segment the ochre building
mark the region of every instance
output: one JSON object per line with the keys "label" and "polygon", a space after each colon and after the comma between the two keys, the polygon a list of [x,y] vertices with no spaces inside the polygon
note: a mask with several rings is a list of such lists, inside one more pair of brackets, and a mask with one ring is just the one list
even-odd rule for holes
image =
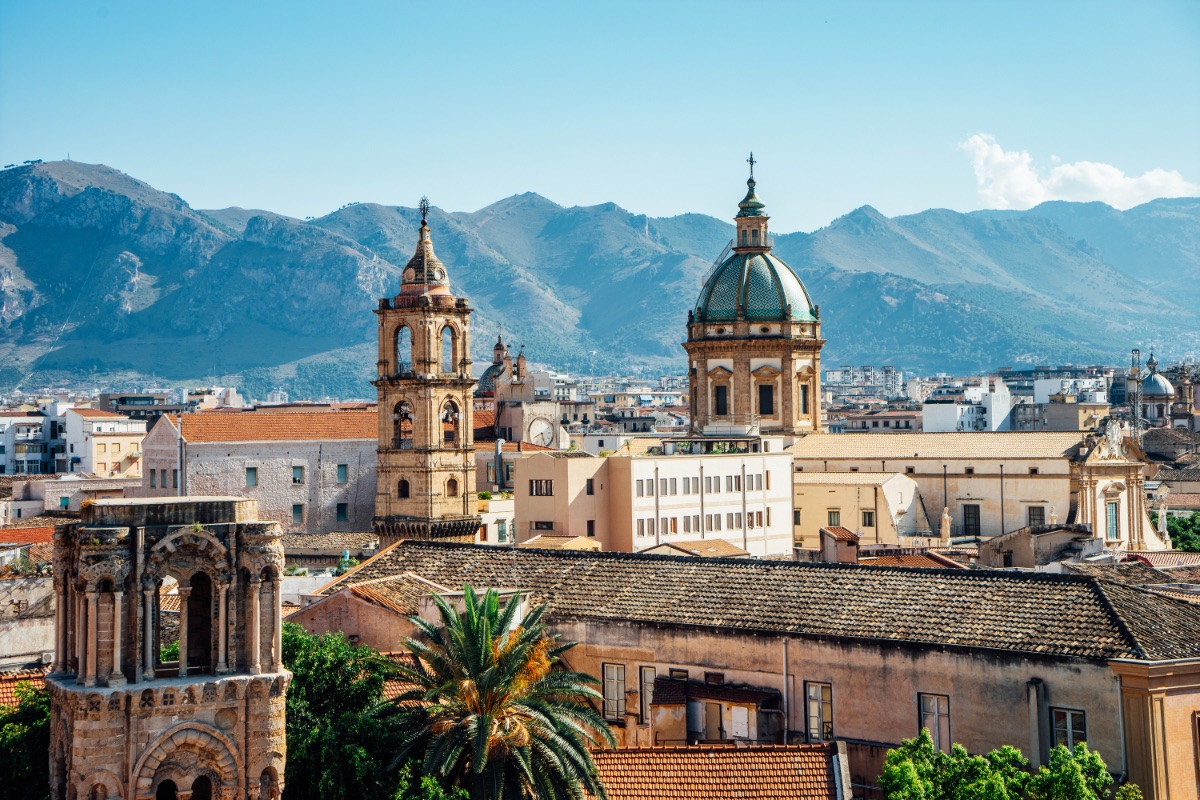
{"label": "ochre building", "polygon": [[452,294],[446,268],[434,253],[427,221],[428,205],[423,199],[421,227],[416,252],[404,270],[399,295],[379,300],[377,381],[379,425],[378,468],[374,527],[384,545],[402,538],[473,540],[481,522],[475,507],[475,459],[472,418],[474,385],[470,357],[470,308],[466,299]]}

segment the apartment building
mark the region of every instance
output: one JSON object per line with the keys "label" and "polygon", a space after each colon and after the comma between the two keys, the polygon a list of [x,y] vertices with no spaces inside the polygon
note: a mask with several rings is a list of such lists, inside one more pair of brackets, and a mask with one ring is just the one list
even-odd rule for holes
{"label": "apartment building", "polygon": [[65,409],[65,433],[66,457],[70,473],[91,473],[103,477],[136,477],[142,474],[141,443],[146,434],[146,420],[136,420],[107,410],[86,408]]}

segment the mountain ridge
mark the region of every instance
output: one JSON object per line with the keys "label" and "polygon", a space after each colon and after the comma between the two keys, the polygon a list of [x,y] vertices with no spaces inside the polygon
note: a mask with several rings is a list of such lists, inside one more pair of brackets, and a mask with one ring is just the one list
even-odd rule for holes
{"label": "mountain ridge", "polygon": [[[98,382],[183,381],[234,373],[252,395],[281,384],[299,397],[322,393],[369,397],[376,298],[394,294],[416,241],[420,213],[408,207],[359,202],[307,221],[256,208],[194,209],[182,199],[104,165],[51,162],[0,171],[0,389],[10,388],[34,369],[33,383],[87,379]],[[1174,346],[1181,353],[1200,348],[1200,199],[1178,197],[1120,211],[1101,204],[1045,203],[1027,211],[927,211],[891,218],[865,204],[815,231],[774,235],[775,252],[794,269],[823,311],[826,363],[892,363],[907,369],[973,371],[1023,361],[1121,361],[1129,346]],[[467,296],[475,309],[473,354],[480,368],[500,328],[535,361],[579,372],[683,371],[684,322],[712,262],[732,236],[732,224],[696,212],[655,219],[610,203],[567,207],[528,191],[470,212],[430,211],[434,247],[449,267],[454,290]]]}

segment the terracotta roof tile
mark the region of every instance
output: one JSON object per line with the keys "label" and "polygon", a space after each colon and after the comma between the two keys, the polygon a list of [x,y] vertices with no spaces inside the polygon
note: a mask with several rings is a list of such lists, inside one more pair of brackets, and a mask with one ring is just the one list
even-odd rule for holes
{"label": "terracotta roof tile", "polygon": [[[322,590],[326,595],[344,586],[409,574],[438,585],[525,589],[535,602],[548,602],[552,615],[567,618],[780,633],[801,637],[902,642],[1091,659],[1126,658],[1159,659],[1200,657],[1200,607],[1088,576],[964,569],[912,569],[723,558],[699,559],[629,553],[525,549],[438,542],[399,541]],[[416,613],[415,599],[398,603],[406,614]]]}
{"label": "terracotta roof tile", "polygon": [[24,670],[4,673],[0,673],[0,706],[15,706],[17,702],[15,692],[18,683],[26,682],[35,688],[42,688],[45,684],[45,676],[49,670],[49,665],[36,669]]}
{"label": "terracotta roof tile", "polygon": [[859,559],[860,564],[876,567],[894,567],[936,569],[960,569],[965,568],[962,564],[952,559],[932,553],[921,554],[884,555],[875,557],[864,557]]}
{"label": "terracotta roof tile", "polygon": [[1159,569],[1184,566],[1200,566],[1200,552],[1170,551],[1131,551],[1126,551],[1127,555],[1136,556],[1148,562],[1153,566]]}
{"label": "terracotta roof tile", "polygon": [[125,415],[101,409],[83,408],[72,408],[67,410],[85,418],[101,418],[124,419],[129,419]]}
{"label": "terracotta roof tile", "polygon": [[715,538],[711,539],[666,542],[647,550],[670,547],[682,551],[681,555],[686,555],[704,557],[744,557],[748,555],[747,551],[724,539]]}
{"label": "terracotta roof tile", "polygon": [[861,538],[852,531],[842,526],[829,526],[819,529],[822,531],[827,532],[834,537],[836,541],[858,542]]}
{"label": "terracotta roof tile", "polygon": [[355,410],[312,414],[253,412],[230,414],[187,414],[179,418],[184,438],[190,443],[228,442],[340,440],[374,440],[378,438],[378,415],[373,411],[359,411]]}
{"label": "terracotta roof tile", "polygon": [[55,526],[39,526],[37,527],[0,527],[0,543],[9,544],[32,544],[52,542]]}
{"label": "terracotta roof tile", "polygon": [[776,800],[832,800],[837,797],[834,760],[835,745],[798,745],[736,746],[708,746],[665,748],[633,748],[593,752],[593,758],[610,800],[661,800],[665,798],[687,798],[691,800]]}
{"label": "terracotta roof tile", "polygon": [[297,552],[307,550],[349,550],[355,552],[378,549],[379,543],[378,535],[373,532],[334,532],[310,534],[306,533],[286,533],[280,538],[285,552]]}

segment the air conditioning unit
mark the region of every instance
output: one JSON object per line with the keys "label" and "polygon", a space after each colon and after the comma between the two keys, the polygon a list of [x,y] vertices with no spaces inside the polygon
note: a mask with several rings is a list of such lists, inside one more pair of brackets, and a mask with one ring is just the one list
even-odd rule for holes
{"label": "air conditioning unit", "polygon": [[54,661],[54,652],[43,652],[40,659],[42,664],[52,664]]}

